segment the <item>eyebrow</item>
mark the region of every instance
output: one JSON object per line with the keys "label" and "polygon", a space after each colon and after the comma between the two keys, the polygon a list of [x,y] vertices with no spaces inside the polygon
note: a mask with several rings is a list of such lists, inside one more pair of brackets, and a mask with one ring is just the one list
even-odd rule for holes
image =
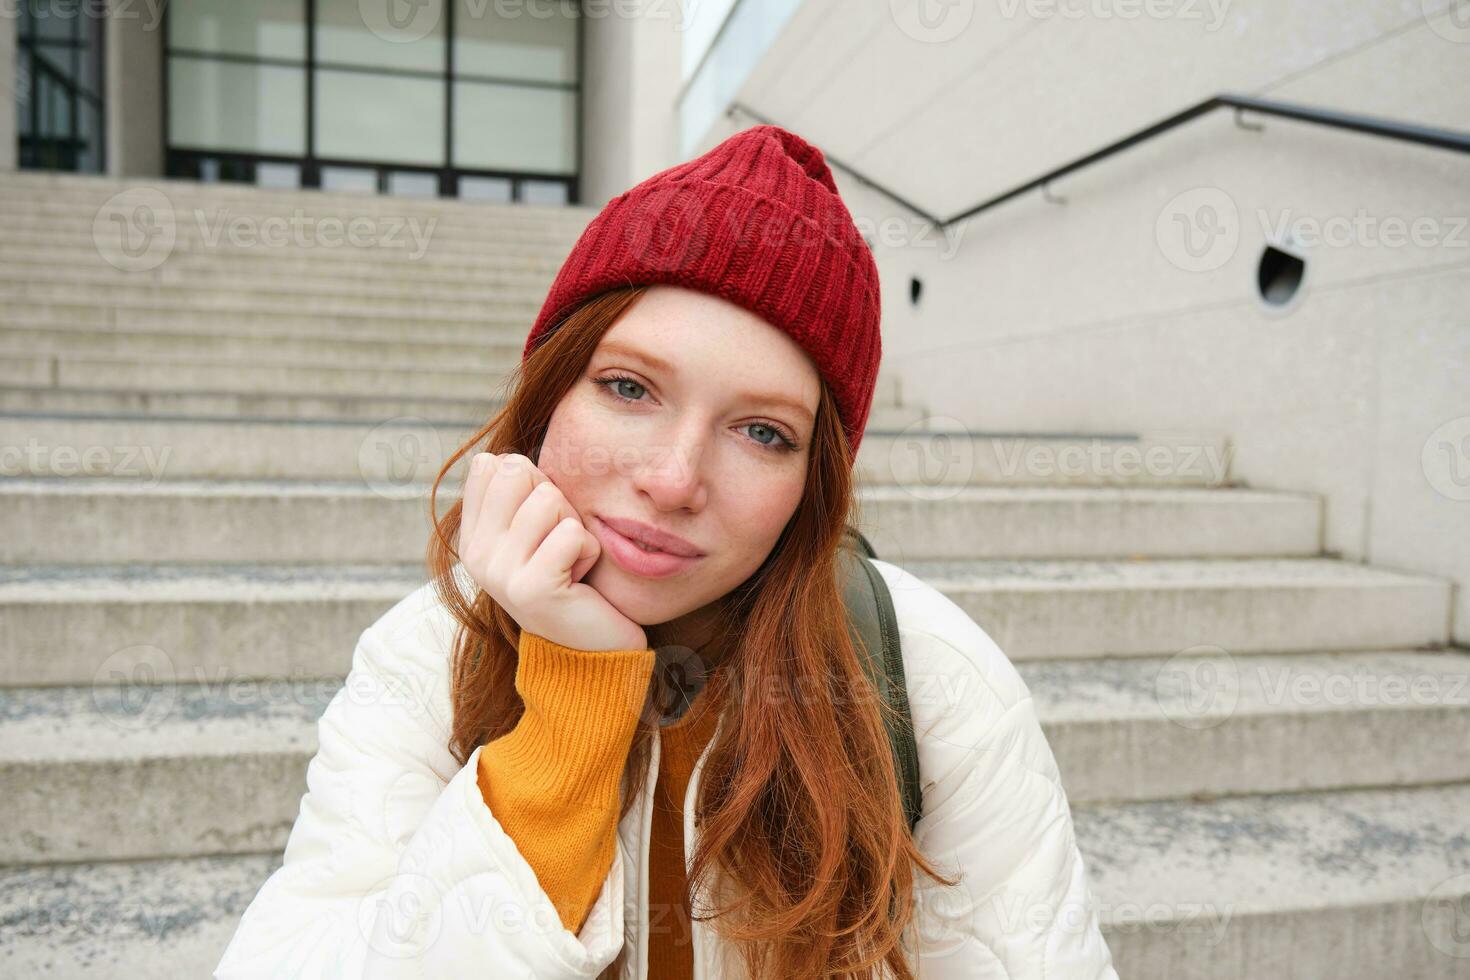
{"label": "eyebrow", "polygon": [[[642,362],[653,369],[670,374],[678,373],[673,365],[662,358],[615,341],[603,341],[599,353],[623,355]],[[739,392],[736,397],[747,400],[786,407],[800,414],[809,424],[814,421],[811,411],[803,404],[787,397],[773,393],[751,392]]]}

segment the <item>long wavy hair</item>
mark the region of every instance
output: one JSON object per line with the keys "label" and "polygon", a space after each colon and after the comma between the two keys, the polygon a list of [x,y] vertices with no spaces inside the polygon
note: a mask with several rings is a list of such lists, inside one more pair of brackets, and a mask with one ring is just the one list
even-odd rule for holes
{"label": "long wavy hair", "polygon": [[[734,646],[706,681],[706,695],[724,720],[710,749],[695,805],[698,836],[684,896],[692,915],[737,946],[752,980],[841,977],[878,980],[885,965],[898,980],[912,980],[903,933],[914,915],[914,867],[949,885],[916,849],[904,815],[883,713],[890,709],[874,693],[849,632],[839,577],[838,549],[856,504],[847,444],[830,392],[823,382],[802,498],[763,565],[716,604]],[[516,686],[519,625],[482,589],[471,600],[455,581],[461,504],[457,501],[435,525],[426,560],[438,595],[458,621],[451,673],[452,728],[450,749],[463,766],[476,747],[512,731],[525,708]],[[632,285],[599,294],[568,315],[509,378],[505,405],[442,465],[430,493],[430,514],[435,516],[438,485],[456,462],[470,452],[521,453],[536,462],[554,408],[585,369],[602,336],[647,288]],[[638,721],[621,783],[620,821],[644,787],[656,721],[645,710]],[[695,889],[722,895],[731,887],[729,903],[694,907]],[[601,976],[619,977],[627,946]],[[659,697],[656,670],[647,697]],[[649,625],[651,646],[660,632]]]}

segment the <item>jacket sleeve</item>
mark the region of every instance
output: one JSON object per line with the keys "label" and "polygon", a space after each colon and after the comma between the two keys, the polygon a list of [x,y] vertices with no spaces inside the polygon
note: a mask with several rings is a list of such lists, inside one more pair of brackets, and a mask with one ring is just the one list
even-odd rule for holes
{"label": "jacket sleeve", "polygon": [[599,891],[616,852],[620,781],[655,659],[654,650],[585,651],[563,646],[524,630],[520,635],[516,685],[526,707],[515,729],[481,747],[479,781],[484,800],[536,873],[567,929],[579,930]]}
{"label": "jacket sleeve", "polygon": [[477,781],[482,745],[460,766],[448,748],[448,636],[423,615],[388,629],[386,616],[360,634],[348,678],[318,721],[318,749],[306,768],[307,790],[288,838],[281,866],[268,877],[246,910],[214,974],[215,978],[391,978],[456,976],[479,971],[509,978],[593,979],[613,960],[623,943],[623,856],[619,847],[580,934],[565,929],[535,873],[485,803]]}
{"label": "jacket sleeve", "polygon": [[885,568],[898,615],[910,703],[919,752],[923,807],[914,833],[917,846],[942,874],[961,877],[957,886],[945,887],[919,872],[915,919],[920,975],[937,980],[1004,978],[1011,980],[1118,980],[1101,930],[1059,771],[1039,722],[1032,697],[1015,668],[985,631],[947,596],[893,565]]}

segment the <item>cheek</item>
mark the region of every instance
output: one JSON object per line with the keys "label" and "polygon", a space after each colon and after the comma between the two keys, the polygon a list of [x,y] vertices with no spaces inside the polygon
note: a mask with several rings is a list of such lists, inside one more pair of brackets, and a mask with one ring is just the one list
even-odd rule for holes
{"label": "cheek", "polygon": [[799,471],[783,474],[752,472],[747,466],[742,469],[745,480],[738,475],[723,498],[731,505],[721,520],[737,534],[747,563],[759,564],[769,552],[799,504],[804,488],[804,472]]}
{"label": "cheek", "polygon": [[591,411],[574,396],[568,396],[558,406],[551,416],[536,464],[567,496],[573,506],[577,506],[578,488],[596,475],[596,462],[606,457],[605,444],[597,414]]}

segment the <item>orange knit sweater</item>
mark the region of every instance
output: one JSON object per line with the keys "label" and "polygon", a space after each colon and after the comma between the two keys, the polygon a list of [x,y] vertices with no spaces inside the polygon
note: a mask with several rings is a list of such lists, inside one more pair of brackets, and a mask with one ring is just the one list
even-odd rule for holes
{"label": "orange knit sweater", "polygon": [[[516,687],[527,707],[516,728],[482,747],[477,781],[487,805],[531,866],[567,929],[579,932],[611,866],[616,846],[620,778],[655,661],[654,650],[586,651],[565,647],[532,633],[521,632]],[[682,896],[686,883],[682,805],[694,765],[719,721],[702,690],[682,717],[660,729],[661,759],[654,795],[649,860],[649,977],[659,980],[683,980],[693,975],[688,906]]]}

